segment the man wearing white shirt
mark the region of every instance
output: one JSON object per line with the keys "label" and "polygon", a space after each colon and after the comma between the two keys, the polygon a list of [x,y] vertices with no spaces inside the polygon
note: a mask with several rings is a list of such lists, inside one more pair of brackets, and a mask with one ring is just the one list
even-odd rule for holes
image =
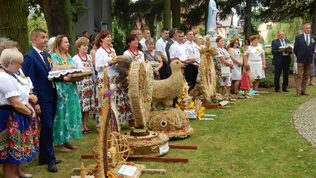
{"label": "man wearing white shirt", "polygon": [[167,28],[163,28],[161,31],[161,37],[156,41],[155,50],[160,53],[160,55],[164,62],[167,62],[167,58],[165,49],[167,42],[167,41],[169,37],[169,30]]}
{"label": "man wearing white shirt", "polygon": [[141,44],[143,51],[143,52],[147,51],[147,48],[145,43],[147,39],[149,39],[151,36],[150,29],[148,27],[144,27],[142,30],[142,34],[143,38],[141,39],[139,43]]}
{"label": "man wearing white shirt", "polygon": [[298,35],[295,39],[294,48],[294,52],[297,58],[298,73],[296,81],[296,95],[298,96],[305,95],[309,95],[306,91],[307,86],[309,77],[310,77],[314,52],[315,48],[315,42],[316,38],[314,35],[310,34],[311,32],[311,25],[310,23],[307,23],[303,24],[303,32],[305,33]]}
{"label": "man wearing white shirt", "polygon": [[163,79],[167,78],[168,74],[167,69],[168,62],[167,55],[165,50],[167,42],[169,38],[169,32],[168,28],[162,28],[161,32],[161,36],[157,41],[155,46],[155,50],[159,53],[161,58],[163,62],[163,66],[161,67],[159,71],[161,79]]}
{"label": "man wearing white shirt", "polygon": [[285,39],[285,34],[283,31],[279,31],[278,34],[278,38],[274,40],[273,40],[271,45],[273,57],[272,64],[275,66],[274,79],[275,92],[280,92],[280,77],[282,72],[283,72],[283,76],[282,91],[284,92],[288,92],[288,88],[289,68],[289,64],[291,63],[291,59],[289,54],[287,53],[290,49],[285,46],[291,42],[287,39]]}
{"label": "man wearing white shirt", "polygon": [[183,42],[184,32],[177,30],[175,33],[175,42],[171,45],[169,50],[170,56],[170,60],[179,60],[183,63],[185,64],[184,70],[184,74],[185,78],[188,83],[189,87],[189,91],[190,90],[194,87],[196,78],[196,74],[194,80],[191,73],[193,69],[193,68],[197,68],[191,63],[195,62],[196,59],[188,56],[188,53],[186,52],[186,48]]}
{"label": "man wearing white shirt", "polygon": [[185,77],[188,82],[190,87],[189,89],[191,89],[195,86],[198,73],[198,68],[197,64],[199,63],[200,59],[200,53],[196,46],[196,45],[193,40],[194,35],[192,30],[188,30],[186,33],[187,40],[184,45],[186,51],[187,57],[191,59],[190,63],[187,65],[186,70],[188,70],[189,75]]}

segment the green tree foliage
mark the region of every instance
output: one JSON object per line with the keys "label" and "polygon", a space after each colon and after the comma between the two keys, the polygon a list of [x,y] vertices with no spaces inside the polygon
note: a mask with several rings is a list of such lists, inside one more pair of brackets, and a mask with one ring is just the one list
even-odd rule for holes
{"label": "green tree foliage", "polygon": [[200,25],[198,24],[205,23],[206,25],[208,10],[208,6],[209,0],[185,0],[187,1],[183,1],[182,6],[185,10],[186,8],[186,13],[183,13],[182,16],[183,20],[182,27],[186,29],[188,29],[193,26]]}
{"label": "green tree foliage", "polygon": [[[78,19],[80,15],[84,13],[87,9],[83,4],[81,0],[28,0],[28,6],[35,8],[35,16],[41,17],[43,12],[46,21],[48,30],[49,36],[55,36],[59,34],[63,34],[69,38],[70,44],[74,44],[75,39],[73,25]],[[71,52],[75,51],[74,45],[71,45],[70,48]]]}
{"label": "green tree foliage", "polygon": [[163,0],[139,0],[135,2],[133,2],[129,0],[114,0],[113,5],[113,15],[116,19],[117,17],[118,24],[126,33],[126,34],[130,32],[131,30],[136,28],[136,23],[135,23],[137,19],[141,19],[141,27],[148,26],[151,30],[153,33],[155,30],[155,21],[162,21],[163,17],[164,4]]}
{"label": "green tree foliage", "polygon": [[0,13],[1,11],[0,18],[0,37],[5,36],[13,40],[18,42],[21,51],[24,52],[28,49],[28,34],[27,18],[28,14],[27,5],[27,1],[25,0],[1,0],[0,3]]}
{"label": "green tree foliage", "polygon": [[219,15],[221,19],[225,19],[228,15],[232,15],[233,11],[232,10],[233,7],[236,11],[236,12],[240,17],[243,22],[244,32],[245,37],[248,38],[250,35],[258,33],[255,27],[257,27],[253,24],[259,19],[260,19],[258,15],[259,9],[262,5],[262,0],[228,0],[224,1],[219,1],[218,4],[220,11],[221,11]]}
{"label": "green tree foliage", "polygon": [[291,22],[294,18],[298,17],[303,19],[304,22],[309,21],[313,23],[312,27],[312,31],[316,34],[316,0],[299,0],[301,1],[295,0],[264,0],[263,3],[264,6],[270,8],[262,8],[261,10],[260,17],[265,20],[270,20],[280,22]]}
{"label": "green tree foliage", "polygon": [[295,38],[299,33],[302,22],[303,24],[303,19],[301,18],[295,18],[290,22],[282,22],[275,24],[269,32],[268,35],[268,42],[271,43],[273,39],[276,39],[277,37],[277,32],[281,30],[285,32],[287,38],[293,43],[295,39]]}

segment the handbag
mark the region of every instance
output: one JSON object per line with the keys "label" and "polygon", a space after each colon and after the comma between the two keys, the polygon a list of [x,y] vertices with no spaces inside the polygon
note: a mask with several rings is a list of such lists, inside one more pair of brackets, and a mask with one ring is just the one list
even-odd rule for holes
{"label": "handbag", "polygon": [[230,75],[230,67],[226,66],[221,66],[221,76],[224,77],[229,77]]}

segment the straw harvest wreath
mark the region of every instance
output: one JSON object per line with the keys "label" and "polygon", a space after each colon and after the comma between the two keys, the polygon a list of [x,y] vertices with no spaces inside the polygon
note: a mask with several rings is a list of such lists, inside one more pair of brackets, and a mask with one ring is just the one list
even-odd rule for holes
{"label": "straw harvest wreath", "polygon": [[135,128],[144,128],[146,127],[146,123],[148,119],[150,114],[152,97],[153,89],[153,71],[151,65],[147,63],[132,62],[131,67],[130,65],[129,82],[129,88],[128,93],[130,100],[131,107],[133,114],[135,126]]}

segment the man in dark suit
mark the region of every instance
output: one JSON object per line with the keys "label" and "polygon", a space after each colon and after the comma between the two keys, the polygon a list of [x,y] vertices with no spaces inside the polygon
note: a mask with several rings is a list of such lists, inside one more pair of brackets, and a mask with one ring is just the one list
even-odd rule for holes
{"label": "man in dark suit", "polygon": [[272,49],[273,59],[272,63],[275,67],[274,80],[275,92],[280,92],[280,77],[283,70],[283,76],[282,91],[287,92],[288,92],[288,87],[289,69],[289,65],[291,61],[290,55],[288,55],[292,52],[290,48],[286,48],[286,45],[290,43],[289,39],[285,39],[285,34],[283,31],[279,31],[278,34],[278,39],[273,40],[272,43]]}
{"label": "man in dark suit", "polygon": [[48,164],[48,172],[57,172],[57,168],[56,164],[61,161],[55,159],[53,144],[53,127],[54,119],[56,111],[57,98],[57,94],[52,82],[48,80],[48,73],[51,69],[50,59],[50,55],[43,50],[46,48],[48,39],[47,39],[47,32],[41,29],[36,29],[31,32],[32,43],[33,47],[28,51],[24,57],[23,71],[26,75],[30,77],[34,86],[34,92],[38,97],[40,108],[40,115],[39,115],[41,123],[40,141],[39,160],[39,164]]}
{"label": "man in dark suit", "polygon": [[312,65],[313,57],[315,46],[315,36],[311,34],[310,35],[311,29],[311,25],[310,23],[307,23],[303,24],[303,33],[297,36],[295,40],[294,48],[294,52],[297,58],[298,73],[296,83],[296,95],[298,96],[305,95],[309,95],[306,91],[307,86],[308,84],[308,80],[310,76]]}
{"label": "man in dark suit", "polygon": [[174,37],[175,33],[177,30],[177,28],[171,28],[169,31],[169,38],[166,44],[165,49],[167,57],[167,62],[163,61],[163,66],[160,70],[159,73],[160,71],[160,79],[164,79],[168,78],[171,74],[171,71],[170,66],[169,66],[171,61],[170,60],[170,56],[169,51],[170,47],[174,42],[175,41]]}

